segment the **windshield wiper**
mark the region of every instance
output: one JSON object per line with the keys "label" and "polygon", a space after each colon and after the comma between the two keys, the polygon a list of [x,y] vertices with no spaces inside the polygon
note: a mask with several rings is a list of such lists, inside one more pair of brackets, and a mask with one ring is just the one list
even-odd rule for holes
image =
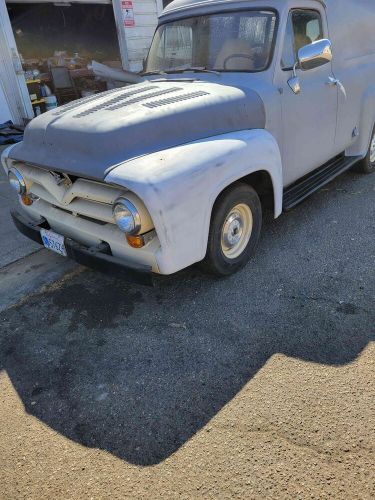
{"label": "windshield wiper", "polygon": [[183,67],[185,68],[181,68],[169,69],[167,72],[168,74],[171,73],[193,72],[197,72],[210,73],[220,75],[222,74],[218,71],[212,70],[205,67]]}
{"label": "windshield wiper", "polygon": [[161,71],[161,70],[159,71],[153,71],[141,72],[140,75],[143,76],[160,75],[164,75],[168,73],[165,71]]}
{"label": "windshield wiper", "polygon": [[205,67],[185,67],[183,68],[177,68],[165,70],[144,72],[140,73],[141,76],[162,75],[179,73],[190,72],[195,72],[210,73],[218,75],[222,74],[218,71],[208,69]]}

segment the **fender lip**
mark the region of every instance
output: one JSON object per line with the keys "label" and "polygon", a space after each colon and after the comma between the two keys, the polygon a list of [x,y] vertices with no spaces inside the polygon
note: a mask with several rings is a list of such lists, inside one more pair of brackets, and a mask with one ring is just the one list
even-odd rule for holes
{"label": "fender lip", "polygon": [[12,149],[20,143],[14,143],[16,144],[7,145],[0,155],[0,165],[2,166],[6,173],[8,172],[9,168],[7,162],[8,159],[10,159],[10,157],[9,155]]}
{"label": "fender lip", "polygon": [[274,216],[278,217],[282,211],[282,164],[279,146],[274,136],[265,129],[255,129],[221,135],[183,145],[129,161],[119,165],[105,177],[105,182],[128,189],[143,201],[152,219],[160,244],[156,257],[159,273],[165,275],[170,275],[202,260],[207,252],[207,241],[212,210],[215,201],[220,192],[234,182],[256,171],[265,170],[271,177],[274,195]]}
{"label": "fender lip", "polygon": [[[99,247],[88,247],[70,238],[65,238],[65,245],[68,257],[73,260],[82,265],[105,273],[130,282],[149,286],[153,286],[153,275],[151,266],[131,262],[112,256],[109,245],[104,242]],[[40,229],[49,229],[49,223],[43,218],[38,222],[34,222],[16,210],[11,210],[11,216],[16,227],[22,234],[43,246]]]}

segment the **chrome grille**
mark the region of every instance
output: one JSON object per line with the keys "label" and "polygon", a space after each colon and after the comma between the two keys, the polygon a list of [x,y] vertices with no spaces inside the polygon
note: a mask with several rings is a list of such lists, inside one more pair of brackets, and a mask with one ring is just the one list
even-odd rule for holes
{"label": "chrome grille", "polygon": [[119,196],[123,195],[126,190],[121,188],[98,182],[80,178],[70,182],[68,177],[62,178],[60,174],[25,165],[19,168],[22,174],[30,186],[30,193],[37,201],[35,203],[41,202],[68,212],[75,216],[80,216],[104,223],[115,224],[112,213],[112,207],[114,202]]}

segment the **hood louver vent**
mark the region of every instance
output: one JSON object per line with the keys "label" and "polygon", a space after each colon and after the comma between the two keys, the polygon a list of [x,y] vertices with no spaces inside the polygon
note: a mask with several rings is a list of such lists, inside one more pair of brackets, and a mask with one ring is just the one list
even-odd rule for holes
{"label": "hood louver vent", "polygon": [[[111,99],[90,108],[75,115],[74,114],[74,118],[78,118],[86,116],[93,113],[97,111],[109,109],[113,105],[119,106],[120,101],[126,101],[128,98],[141,93],[146,92],[152,90],[159,87],[151,86],[147,86],[149,87],[145,87],[121,94]],[[120,106],[124,105],[122,102]],[[143,96],[140,98],[143,99]]]}
{"label": "hood louver vent", "polygon": [[[87,103],[98,99],[98,94],[97,94],[76,100],[68,104],[59,107],[58,110],[53,113],[53,115],[58,116],[63,114],[67,111],[70,111],[81,106],[82,105]],[[110,94],[112,94],[119,91],[119,89],[112,89],[101,94],[101,96],[106,96]]]}
{"label": "hood louver vent", "polygon": [[143,104],[143,106],[147,107],[148,108],[154,108],[159,107],[170,104],[174,104],[174,103],[192,99],[197,98],[203,96],[209,95],[209,93],[202,91],[198,91],[196,92],[190,93],[164,99]]}
{"label": "hood louver vent", "polygon": [[[182,90],[183,89],[175,87],[173,88],[167,89],[140,96],[137,97],[132,99],[107,108],[109,110],[116,110],[126,106],[134,104],[139,103],[146,100],[147,99],[151,98],[168,94],[174,92]],[[156,88],[158,87],[152,87],[154,88],[152,89]]]}
{"label": "hood louver vent", "polygon": [[[25,131],[24,140],[13,148],[11,154],[13,160],[28,164],[36,165],[43,170],[64,172],[72,175],[72,181],[76,177],[103,182],[112,171],[124,163],[134,159],[207,138],[235,132],[266,128],[266,115],[264,103],[259,94],[253,90],[240,88],[221,81],[215,83],[201,80],[170,82],[166,79],[153,83],[147,81],[128,87],[124,87],[109,95],[101,94],[88,104],[76,103],[79,107],[58,117],[52,115],[56,110],[41,115],[30,122]],[[102,103],[107,103],[105,109],[78,119],[72,117]],[[146,173],[139,172],[140,183],[147,177]],[[131,105],[119,106],[136,99],[137,103]],[[116,111],[109,111],[107,107],[120,106]],[[108,106],[108,101],[116,98],[116,104]],[[129,98],[129,92],[142,91]],[[157,91],[160,96],[152,97]],[[133,168],[127,164],[124,169]],[[145,91],[150,86],[153,90]],[[126,99],[118,101],[119,97]]]}

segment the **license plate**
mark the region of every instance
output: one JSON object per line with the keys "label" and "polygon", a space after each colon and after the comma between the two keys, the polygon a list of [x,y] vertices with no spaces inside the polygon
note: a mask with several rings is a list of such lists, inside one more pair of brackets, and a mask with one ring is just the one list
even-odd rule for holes
{"label": "license plate", "polygon": [[40,231],[43,243],[46,248],[66,257],[67,254],[64,242],[64,237],[61,235],[50,230],[41,229]]}

